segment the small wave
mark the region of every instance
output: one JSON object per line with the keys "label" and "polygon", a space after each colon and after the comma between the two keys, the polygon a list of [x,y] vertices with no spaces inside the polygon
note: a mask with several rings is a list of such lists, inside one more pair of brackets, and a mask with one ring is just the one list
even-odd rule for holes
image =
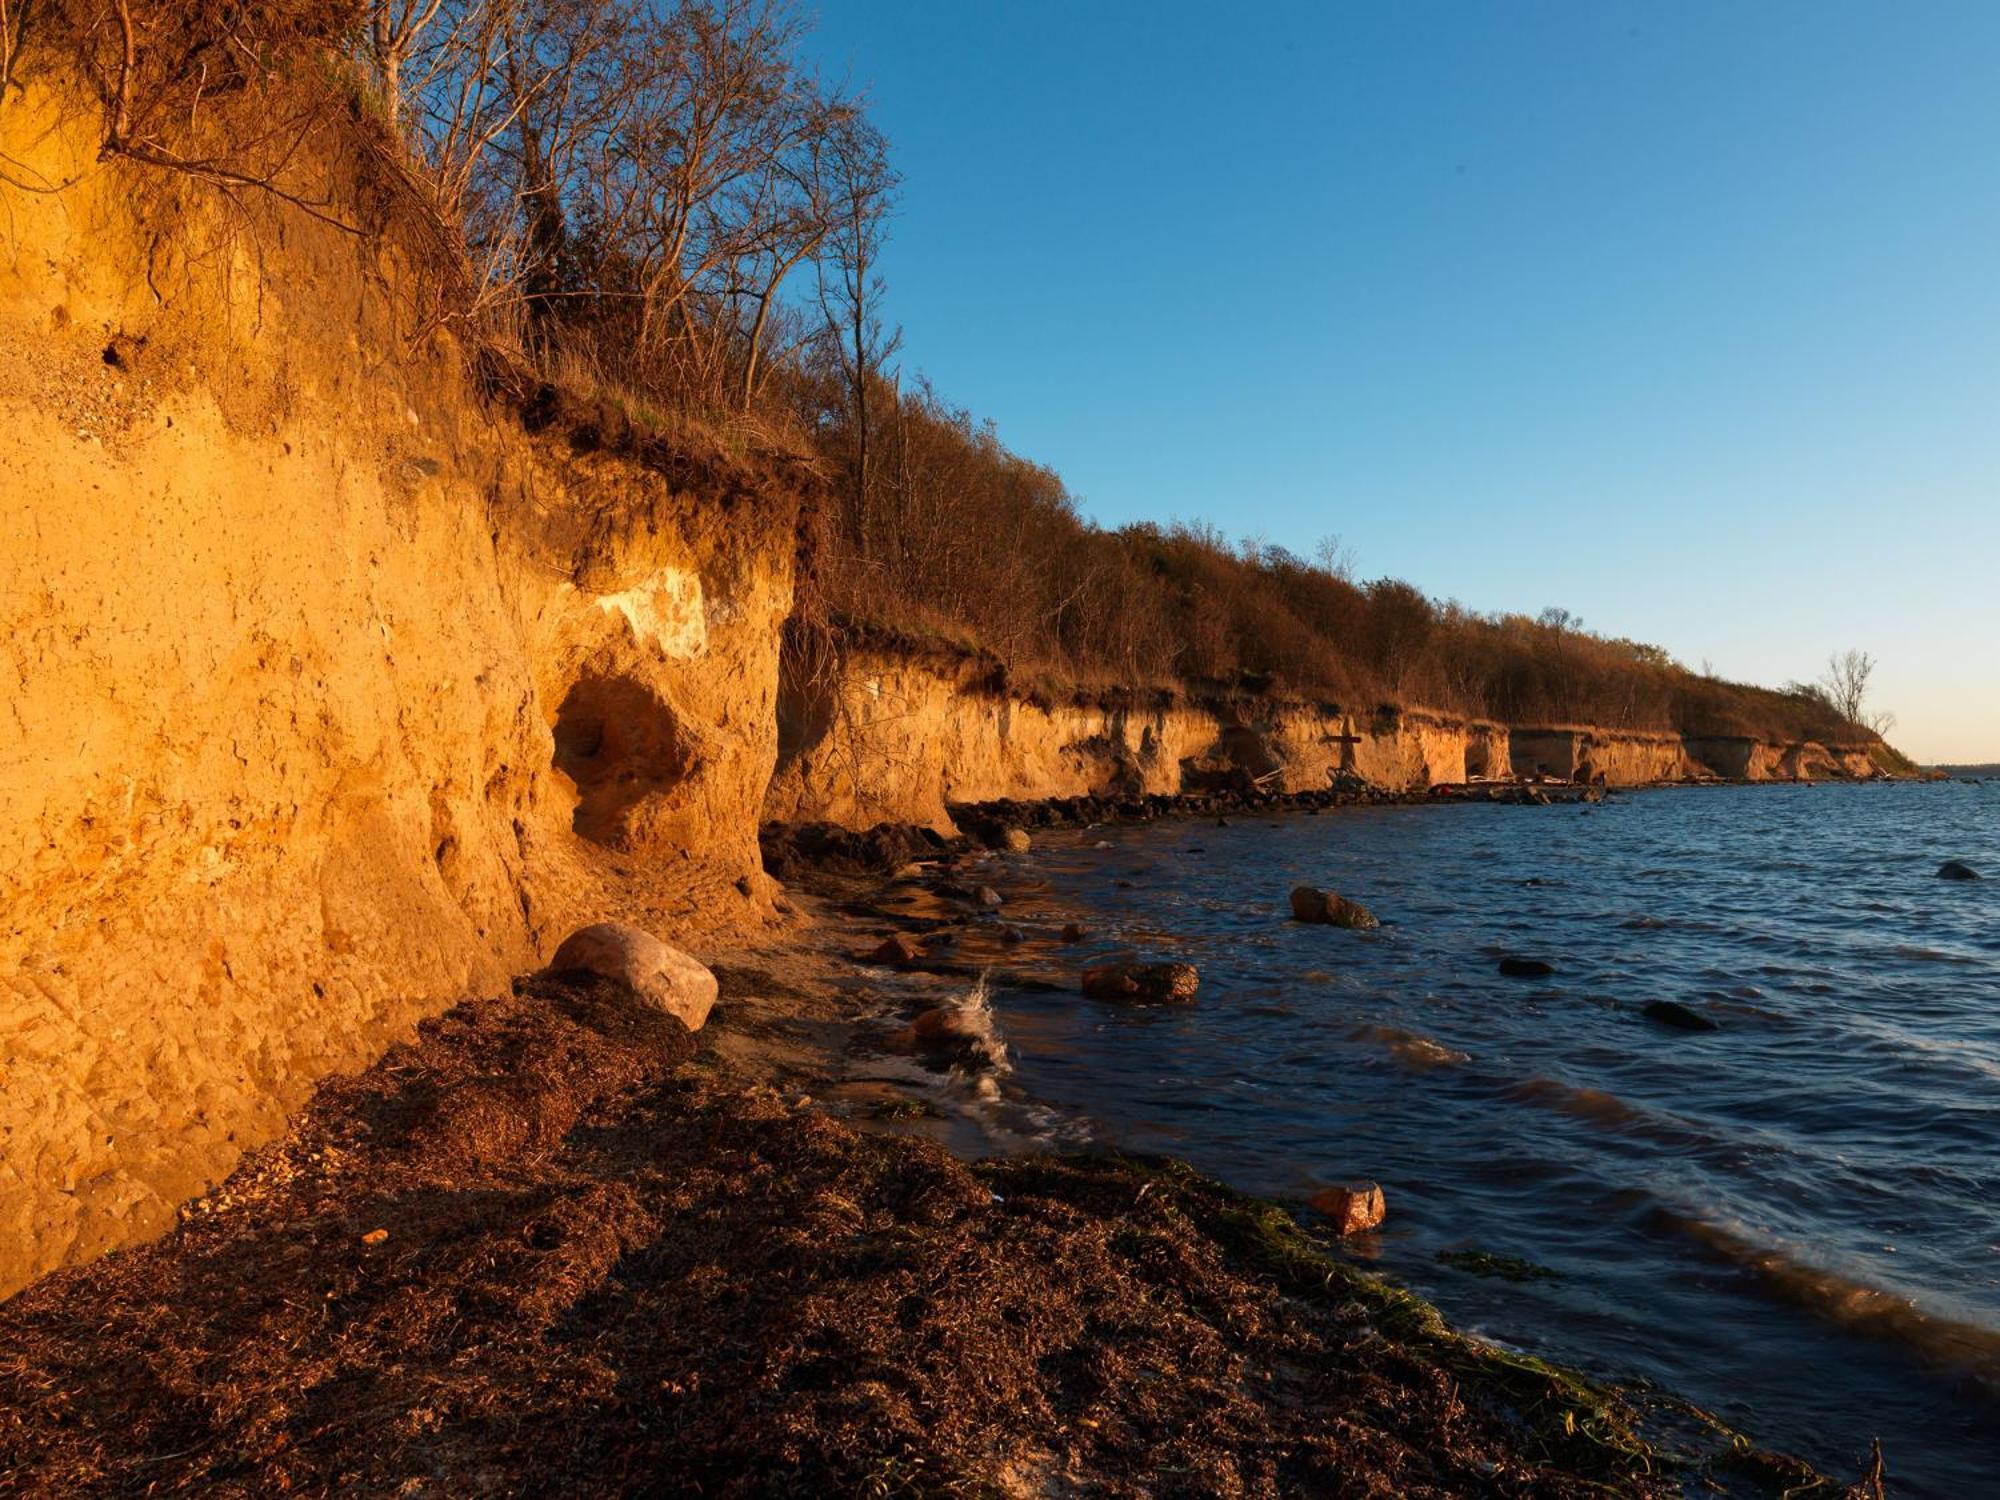
{"label": "small wave", "polygon": [[1672,1147],[1706,1150],[1727,1144],[1722,1136],[1678,1117],[1651,1112],[1607,1091],[1565,1083],[1539,1075],[1509,1087],[1504,1098],[1571,1116],[1607,1133],[1637,1137]]}
{"label": "small wave", "polygon": [[1386,1025],[1364,1025],[1348,1033],[1349,1041],[1378,1043],[1392,1056],[1407,1066],[1420,1070],[1459,1065],[1469,1061],[1469,1054],[1417,1033]]}
{"label": "small wave", "polygon": [[1897,957],[1916,962],[1943,963],[1973,966],[1984,966],[1987,961],[1977,956],[1951,952],[1914,945],[1898,945],[1889,950]]}
{"label": "small wave", "polygon": [[1662,1207],[1654,1215],[1661,1226],[1696,1243],[1718,1259],[1746,1273],[1766,1293],[1854,1333],[1902,1345],[1935,1362],[1963,1371],[1995,1391],[2000,1391],[2000,1332],[1925,1311],[1908,1297],[1797,1259],[1775,1246],[1756,1243],[1734,1231],[1699,1218]]}

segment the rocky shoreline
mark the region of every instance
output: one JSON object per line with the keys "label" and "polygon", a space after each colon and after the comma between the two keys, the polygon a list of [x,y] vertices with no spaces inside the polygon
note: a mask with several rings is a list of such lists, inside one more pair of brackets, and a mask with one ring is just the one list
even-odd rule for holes
{"label": "rocky shoreline", "polygon": [[328,1081],[282,1141],[253,1153],[162,1240],[45,1278],[0,1309],[0,1494],[220,1493],[1146,1494],[1671,1495],[1694,1486],[1737,1493],[1862,1494],[1754,1447],[1689,1407],[1593,1382],[1451,1331],[1428,1305],[1356,1268],[1282,1207],[1241,1197],[1173,1162],[1045,1155],[966,1164],[932,1142],[862,1131],[747,1073],[724,1055],[730,1015],[769,976],[723,965],[718,1021],[698,1038],[618,985],[570,974],[521,980],[510,997],[460,1004],[361,1074]]}
{"label": "rocky shoreline", "polygon": [[[1005,969],[1010,929],[993,854],[1026,849],[1031,828],[1437,800],[1358,790],[1288,797],[1251,792],[953,809],[965,836],[887,824],[859,835],[828,825],[766,828],[763,852],[810,918],[785,944],[719,959],[714,1020],[697,1034],[635,990],[579,972],[540,974],[432,1020],[362,1074],[328,1080],[282,1140],[252,1154],[160,1241],[54,1274],[0,1307],[0,1494],[534,1493],[1287,1495],[1880,1495],[1879,1472],[1844,1486],[1659,1392],[1618,1389],[1455,1331],[1424,1301],[1366,1272],[1342,1248],[1340,1214],[1246,1198],[1172,1160],[1043,1153],[967,1162],[944,1149],[915,1096],[840,1082],[827,1054],[855,1034],[855,976],[886,969],[1074,989],[1079,981]],[[891,1043],[939,1069],[979,1070],[978,1043],[920,1009]]]}

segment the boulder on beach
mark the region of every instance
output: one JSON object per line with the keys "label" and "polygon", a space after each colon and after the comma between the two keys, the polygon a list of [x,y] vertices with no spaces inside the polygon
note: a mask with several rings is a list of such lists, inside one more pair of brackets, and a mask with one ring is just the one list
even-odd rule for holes
{"label": "boulder on beach", "polygon": [[1362,905],[1332,891],[1301,885],[1290,892],[1290,904],[1294,919],[1302,922],[1336,926],[1357,930],[1369,930],[1379,926],[1379,920]]}
{"label": "boulder on beach", "polygon": [[1551,962],[1537,958],[1510,955],[1501,958],[1498,965],[1499,974],[1511,977],[1545,977],[1553,975],[1557,970]]}
{"label": "boulder on beach", "polygon": [[1028,852],[1032,846],[1032,838],[1025,830],[1017,827],[1009,827],[1002,833],[1002,846],[1010,852],[1019,853]]}
{"label": "boulder on beach", "polygon": [[1380,1186],[1371,1181],[1326,1188],[1314,1194],[1308,1201],[1311,1208],[1329,1221],[1337,1233],[1345,1236],[1377,1227],[1386,1217],[1386,1199]]}
{"label": "boulder on beach", "polygon": [[1980,873],[1963,861],[1952,859],[1944,862],[1936,872],[1936,878],[1960,881],[1981,880]]}
{"label": "boulder on beach", "polygon": [[1642,1007],[1642,1015],[1658,1024],[1677,1029],[1691,1031],[1714,1031],[1720,1029],[1717,1023],[1697,1010],[1673,1000],[1653,1000]]}
{"label": "boulder on beach", "polygon": [[1194,1000],[1199,980],[1197,968],[1187,963],[1162,963],[1158,964],[1114,964],[1085,969],[1081,976],[1081,988],[1087,996],[1100,999],[1184,1003]]}
{"label": "boulder on beach", "polygon": [[910,964],[922,958],[924,953],[922,942],[912,935],[897,932],[884,940],[869,956],[869,961],[884,964]]}
{"label": "boulder on beach", "polygon": [[714,975],[695,959],[642,930],[624,923],[604,922],[581,928],[564,940],[547,966],[552,973],[587,971],[624,985],[650,1006],[678,1018],[691,1032],[702,1028],[716,1000],[718,988]]}

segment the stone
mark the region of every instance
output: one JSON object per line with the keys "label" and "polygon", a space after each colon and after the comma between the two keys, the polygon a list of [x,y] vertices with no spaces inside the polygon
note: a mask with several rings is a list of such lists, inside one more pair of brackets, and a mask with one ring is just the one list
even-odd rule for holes
{"label": "stone", "polygon": [[717,998],[718,988],[714,974],[690,956],[638,928],[621,923],[607,922],[584,927],[567,937],[549,963],[550,972],[587,971],[625,985],[649,1005],[679,1019],[691,1032],[702,1028]]}
{"label": "stone", "polygon": [[1936,878],[1959,881],[1981,880],[1981,875],[1969,865],[1959,860],[1954,859],[1945,861],[1936,872]]}
{"label": "stone", "polygon": [[1501,974],[1510,977],[1545,977],[1555,974],[1555,965],[1544,960],[1510,955],[1500,959],[1498,969]]}
{"label": "stone", "polygon": [[1032,846],[1032,838],[1025,830],[1009,826],[1002,835],[1003,847],[1011,853],[1027,853]]}
{"label": "stone", "polygon": [[912,1021],[911,1032],[920,1046],[931,1049],[945,1049],[976,1041],[977,1036],[968,1023],[965,1012],[957,1006],[941,1006],[922,1012]]}
{"label": "stone", "polygon": [[1114,964],[1085,969],[1081,976],[1082,991],[1088,996],[1099,999],[1151,1001],[1174,1003],[1192,1002],[1200,979],[1194,965],[1182,963],[1156,964]]}
{"label": "stone", "polygon": [[996,890],[989,886],[979,886],[974,893],[974,899],[978,905],[989,907],[997,907],[1004,904],[1004,897]]}
{"label": "stone", "polygon": [[1309,1206],[1330,1221],[1337,1233],[1345,1236],[1377,1227],[1386,1217],[1386,1201],[1381,1187],[1372,1181],[1323,1189],[1309,1198]]}
{"label": "stone", "polygon": [[1668,1000],[1654,1000],[1643,1006],[1642,1014],[1649,1019],[1664,1026],[1687,1031],[1715,1031],[1720,1029],[1717,1023],[1705,1015],[1679,1002]]}
{"label": "stone", "polygon": [[922,942],[909,934],[896,933],[884,940],[869,956],[870,962],[888,964],[907,964],[915,962],[924,956]]}
{"label": "stone", "polygon": [[1073,921],[1065,924],[1061,931],[1061,942],[1068,944],[1082,942],[1088,939],[1090,935],[1089,930],[1081,923]]}
{"label": "stone", "polygon": [[1294,919],[1302,922],[1330,925],[1357,930],[1369,930],[1379,927],[1379,920],[1363,906],[1332,891],[1302,885],[1290,892],[1290,903]]}

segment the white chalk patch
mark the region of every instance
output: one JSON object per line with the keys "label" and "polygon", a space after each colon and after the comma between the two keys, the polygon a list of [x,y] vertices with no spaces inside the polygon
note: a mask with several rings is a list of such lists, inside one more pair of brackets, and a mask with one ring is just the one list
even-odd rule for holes
{"label": "white chalk patch", "polygon": [[631,590],[599,597],[593,602],[602,610],[624,616],[638,640],[655,644],[669,657],[686,658],[703,654],[707,646],[707,626],[704,595],[699,575],[690,570],[666,566]]}

